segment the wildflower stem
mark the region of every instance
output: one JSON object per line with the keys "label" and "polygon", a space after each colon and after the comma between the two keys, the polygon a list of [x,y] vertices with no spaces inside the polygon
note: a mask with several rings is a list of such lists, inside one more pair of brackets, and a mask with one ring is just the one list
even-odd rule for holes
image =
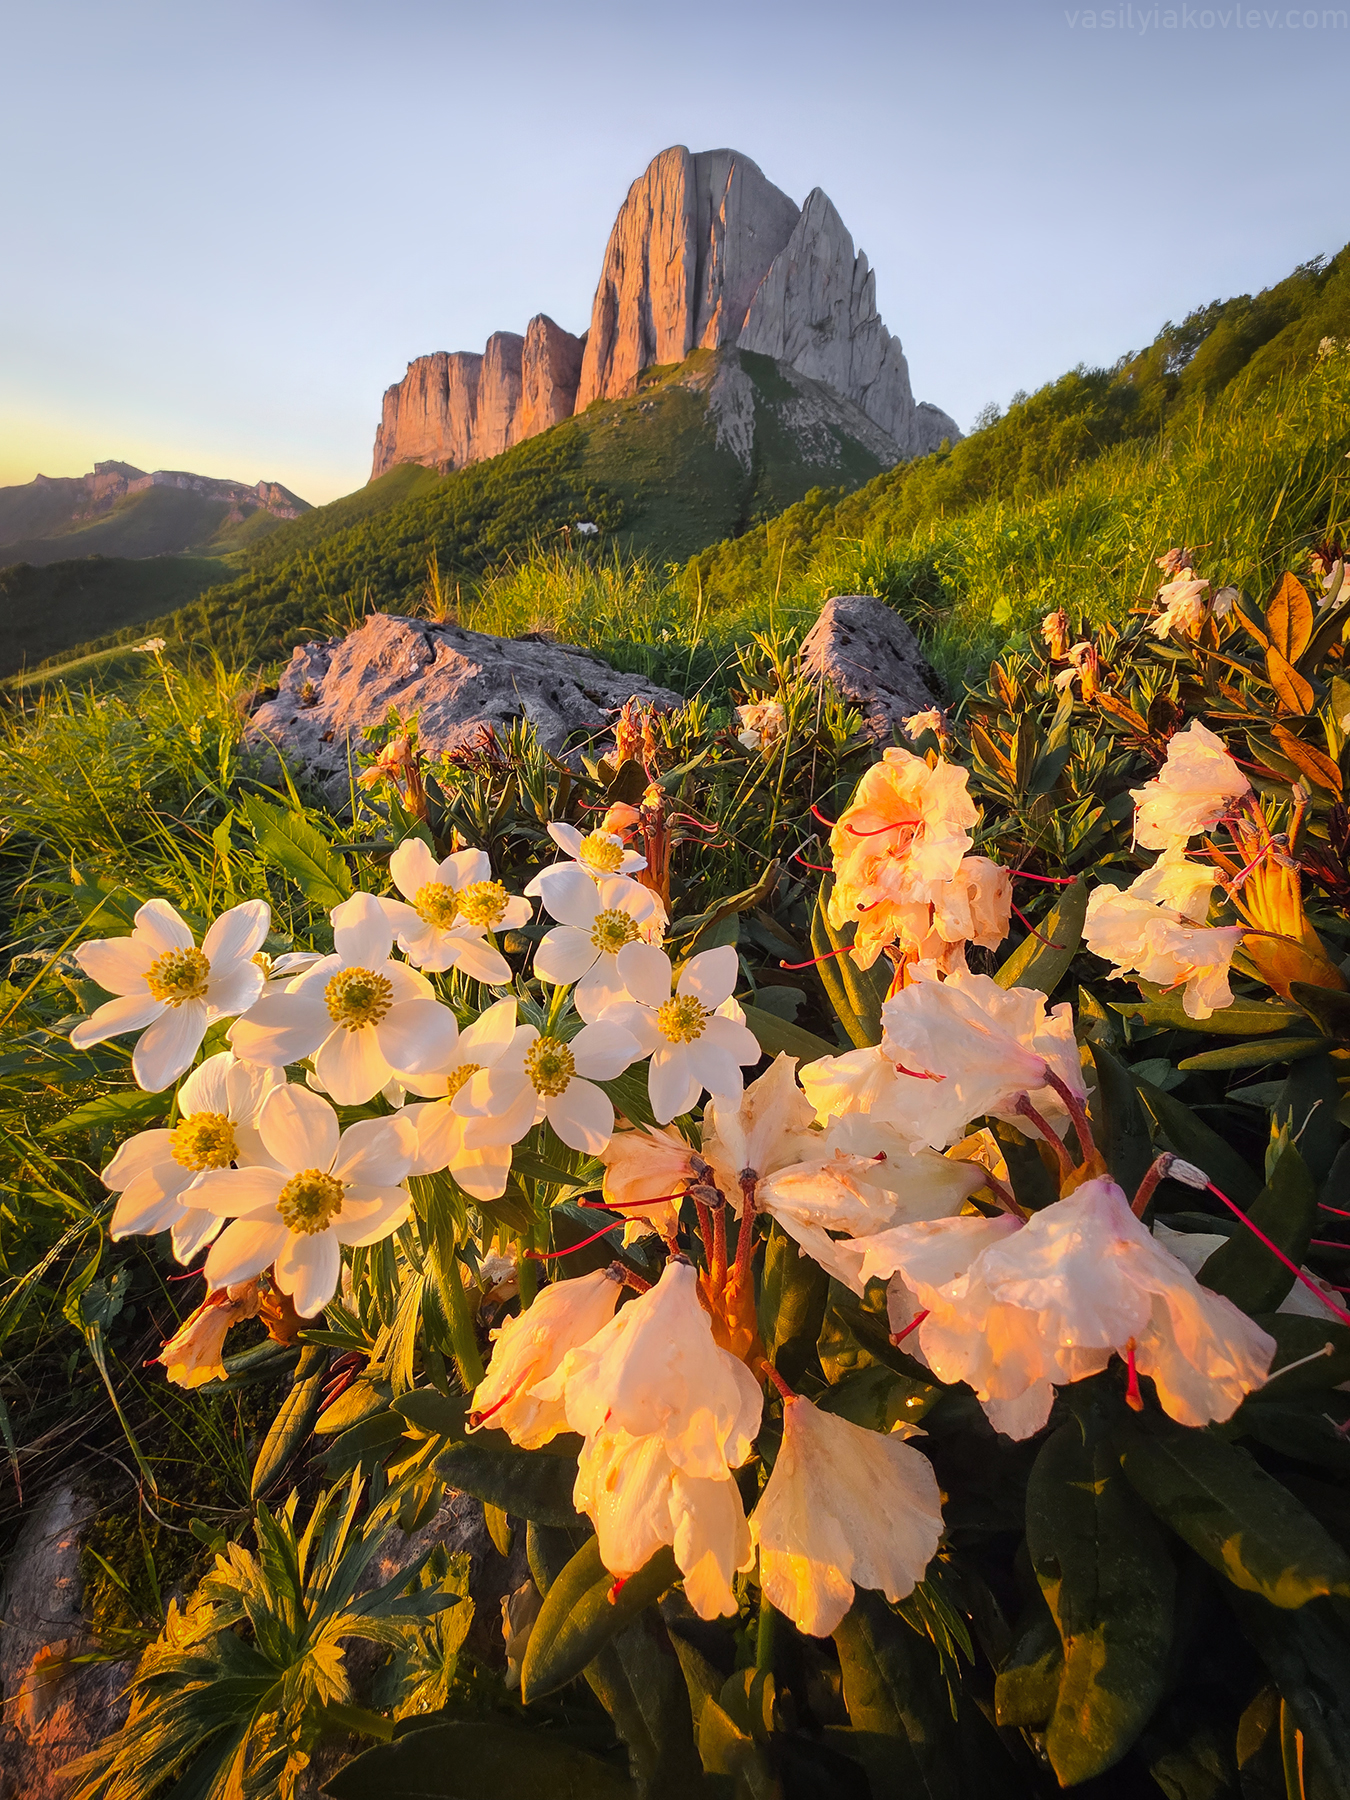
{"label": "wildflower stem", "polygon": [[1066,1179],[1075,1173],[1075,1164],[1062,1140],[1031,1102],[1025,1093],[1018,1098],[1015,1110],[1034,1124],[1056,1156],[1059,1164],[1061,1178]]}
{"label": "wildflower stem", "polygon": [[754,1224],[756,1208],[755,1193],[758,1177],[754,1170],[745,1169],[739,1175],[743,1203],[737,1242],[735,1269],[738,1288],[744,1291],[748,1279],[755,1234]]}
{"label": "wildflower stem", "polygon": [[1024,1221],[1028,1215],[1026,1210],[1017,1200],[1010,1190],[989,1171],[985,1171],[984,1186],[988,1189],[996,1203],[1002,1210]]}
{"label": "wildflower stem", "polygon": [[768,1359],[764,1358],[760,1363],[759,1368],[761,1377],[768,1380],[777,1390],[784,1400],[794,1399],[798,1397]]}
{"label": "wildflower stem", "polygon": [[1174,1159],[1171,1153],[1165,1152],[1156,1157],[1142,1179],[1131,1204],[1134,1215],[1141,1220],[1157,1187],[1168,1174]]}
{"label": "wildflower stem", "polygon": [[1093,1158],[1096,1153],[1096,1147],[1087,1113],[1081,1100],[1047,1063],[1046,1068],[1046,1082],[1062,1099],[1075,1125],[1082,1154],[1085,1162]]}

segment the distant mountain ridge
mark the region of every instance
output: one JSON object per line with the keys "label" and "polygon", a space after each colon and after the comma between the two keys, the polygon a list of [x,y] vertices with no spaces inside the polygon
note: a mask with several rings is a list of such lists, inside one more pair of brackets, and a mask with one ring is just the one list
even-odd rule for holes
{"label": "distant mountain ridge", "polygon": [[240,482],[173,470],[143,471],[128,463],[111,460],[96,463],[92,472],[74,478],[37,475],[31,483],[0,488],[0,564],[30,563],[38,566],[88,555],[152,556],[210,549],[219,552],[248,545],[282,522],[296,520],[311,507],[277,481]]}
{"label": "distant mountain ridge", "polygon": [[374,446],[372,481],[402,462],[418,462],[443,474],[492,457],[602,399],[627,399],[647,370],[680,364],[692,351],[735,347],[771,357],[783,367],[826,386],[870,421],[869,449],[880,431],[888,464],[928,453],[962,434],[945,411],[914,399],[904,350],[877,313],[874,274],[825,193],[815,188],[800,209],[743,154],[726,148],[694,154],[678,145],[661,152],[631,187],[610,233],[587,333],[574,337],[541,312],[523,334],[494,332],[482,352],[440,352],[411,361],[404,379],[387,390]]}

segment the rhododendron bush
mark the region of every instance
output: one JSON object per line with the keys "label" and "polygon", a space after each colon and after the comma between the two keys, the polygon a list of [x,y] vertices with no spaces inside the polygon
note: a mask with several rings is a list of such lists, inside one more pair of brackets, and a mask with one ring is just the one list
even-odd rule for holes
{"label": "rhododendron bush", "polygon": [[[118,1038],[143,1095],[102,1170],[110,1238],[159,1234],[163,1253],[205,1279],[161,1356],[168,1382],[208,1390],[261,1353],[289,1357],[295,1379],[253,1458],[259,1534],[293,1533],[312,1458],[349,1494],[342,1530],[364,1543],[429,1524],[449,1487],[481,1500],[498,1549],[524,1541],[531,1583],[505,1609],[516,1698],[472,1702],[443,1672],[459,1590],[434,1569],[368,1606],[346,1587],[347,1635],[375,1637],[390,1661],[382,1706],[355,1707],[337,1625],[312,1701],[267,1700],[233,1738],[208,1722],[228,1660],[260,1655],[258,1616],[225,1600],[246,1553],[217,1540],[218,1569],[145,1654],[128,1726],[84,1767],[81,1795],[132,1795],[142,1766],[220,1771],[210,1793],[287,1791],[325,1728],[370,1744],[331,1780],[334,1795],[495,1793],[497,1769],[573,1794],[896,1795],[1350,1794],[1350,1222],[1347,758],[1341,566],[1328,549],[1314,596],[1290,575],[1264,608],[1168,556],[1158,601],[1127,628],[1082,636],[1060,612],[951,713],[919,714],[891,747],[872,749],[787,662],[723,733],[627,713],[612,751],[569,767],[519,742],[435,773],[421,765],[410,720],[372,762],[347,850],[281,793],[243,808],[273,858],[269,896],[227,890],[208,914],[147,895],[118,931],[81,938],[79,1047]],[[772,797],[753,881],[727,892],[716,853],[735,839],[726,757]],[[331,1489],[294,1553],[342,1543]],[[302,933],[278,917],[282,882],[325,904]],[[164,1721],[173,1706],[209,1715],[194,1734]]]}

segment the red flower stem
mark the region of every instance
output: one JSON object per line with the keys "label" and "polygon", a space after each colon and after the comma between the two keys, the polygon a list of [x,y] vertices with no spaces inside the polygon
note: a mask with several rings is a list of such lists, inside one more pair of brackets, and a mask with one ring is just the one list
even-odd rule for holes
{"label": "red flower stem", "polygon": [[1126,1403],[1134,1412],[1142,1412],[1145,1406],[1140,1392],[1136,1362],[1136,1343],[1134,1338],[1129,1338],[1126,1347],[1126,1358],[1128,1375],[1126,1395]]}
{"label": "red flower stem", "polygon": [[1050,885],[1072,885],[1080,878],[1076,877],[1048,877],[1019,869],[1012,872],[1012,878],[1017,879],[1029,880]]}
{"label": "red flower stem", "polygon": [[1087,1113],[1081,1100],[1055,1072],[1047,1061],[1046,1068],[1046,1082],[1062,1099],[1074,1123],[1078,1136],[1081,1150],[1085,1161],[1095,1154],[1096,1147]]}
{"label": "red flower stem", "polygon": [[1134,1215],[1141,1220],[1153,1195],[1161,1181],[1165,1179],[1175,1159],[1171,1153],[1165,1152],[1155,1158],[1142,1180],[1131,1204]]}
{"label": "red flower stem", "polygon": [[1333,1207],[1324,1202],[1319,1202],[1319,1208],[1339,1217],[1346,1218],[1350,1218],[1350,1211]]}
{"label": "red flower stem", "polygon": [[768,1360],[764,1358],[759,1365],[761,1376],[771,1382],[784,1400],[794,1399],[798,1397]]}
{"label": "red flower stem", "polygon": [[793,859],[806,868],[815,872],[831,872],[831,865],[817,865],[809,862],[799,854],[795,854]]}
{"label": "red flower stem", "polygon": [[779,967],[784,970],[798,970],[817,965],[822,962],[848,953],[852,946],[844,946],[804,962],[794,963],[780,961]]}
{"label": "red flower stem", "polygon": [[551,1260],[572,1254],[597,1241],[609,1232],[623,1226],[626,1222],[620,1219],[606,1226],[575,1244],[552,1251],[539,1251],[532,1248],[525,1251],[525,1256],[531,1261],[542,1261]]}
{"label": "red flower stem", "polygon": [[1283,1265],[1343,1323],[1350,1326],[1350,1312],[1344,1311],[1328,1300],[1318,1285],[1295,1264],[1238,1206],[1211,1181],[1207,1185],[1208,1191],[1221,1200],[1229,1209]]}
{"label": "red flower stem", "polygon": [[1028,1216],[1026,1209],[1019,1203],[1009,1189],[1004,1186],[992,1172],[986,1170],[984,1184],[990,1191],[1000,1208],[1018,1219],[1025,1220]]}
{"label": "red flower stem", "polygon": [[743,1204],[738,1235],[735,1268],[738,1286],[744,1288],[748,1280],[755,1235],[754,1224],[756,1210],[755,1191],[758,1178],[754,1170],[742,1170],[739,1177],[742,1193]]}
{"label": "red flower stem", "polygon": [[1058,1135],[1031,1103],[1028,1096],[1023,1094],[1018,1100],[1014,1109],[1037,1127],[1057,1157],[1062,1178],[1066,1179],[1075,1172],[1075,1165],[1065,1145]]}
{"label": "red flower stem", "polygon": [[1015,904],[1010,902],[1010,909],[1024,925],[1030,934],[1043,944],[1054,950],[1062,950],[1065,946],[1054,943],[1032,925],[1028,918]]}
{"label": "red flower stem", "polygon": [[713,1237],[713,1266],[712,1273],[715,1290],[720,1292],[726,1285],[727,1267],[726,1208],[724,1204],[712,1209]]}
{"label": "red flower stem", "polygon": [[711,1213],[707,1203],[700,1198],[694,1197],[699,1223],[700,1234],[703,1244],[706,1267],[711,1275],[713,1264],[713,1252],[714,1234]]}
{"label": "red flower stem", "polygon": [[925,1308],[921,1311],[898,1333],[891,1334],[890,1341],[893,1346],[898,1346],[903,1340],[920,1326],[929,1315],[930,1309]]}

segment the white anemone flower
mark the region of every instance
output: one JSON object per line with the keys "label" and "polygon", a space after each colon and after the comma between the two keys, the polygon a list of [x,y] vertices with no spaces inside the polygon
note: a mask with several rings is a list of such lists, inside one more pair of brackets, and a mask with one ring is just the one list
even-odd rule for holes
{"label": "white anemone flower", "polygon": [[94,940],[76,949],[75,956],[85,974],[116,996],[75,1027],[70,1042],[79,1050],[131,1031],[142,1032],[132,1056],[133,1073],[140,1088],[157,1093],[170,1085],[190,1066],[211,1022],[247,1011],[263,989],[264,971],[254,960],[269,930],[270,910],[266,902],[252,899],[226,911],[210,926],[199,949],[188,926],[168,902],[153,898],[138,909],[130,936]]}
{"label": "white anemone flower", "polygon": [[517,929],[529,921],[534,910],[526,899],[510,895],[493,877],[488,854],[475,850],[456,851],[438,862],[422,838],[410,837],[397,846],[390,859],[390,873],[404,900],[388,898],[381,901],[402,950],[415,965],[433,972],[456,968],[470,978],[490,985],[510,982],[510,967],[487,937],[487,932]]}
{"label": "white anemone flower", "polygon": [[621,1428],[607,1428],[586,1442],[579,1456],[573,1504],[593,1520],[603,1567],[623,1579],[639,1571],[663,1545],[671,1545],[682,1576],[685,1595],[698,1616],[706,1620],[737,1614],[738,1604],[731,1582],[735,1572],[749,1570],[755,1556],[737,1484],[732,1477],[695,1477],[674,1462],[660,1433],[636,1437]]}
{"label": "white anemone flower", "polygon": [[364,1105],[397,1077],[442,1065],[454,1048],[459,1033],[453,1013],[434,999],[427,979],[391,958],[393,927],[379,898],[360,892],[332,910],[335,951],[277,993],[269,992],[231,1028],[230,1043],[241,1060],[279,1068],[312,1056],[315,1076],[337,1105]]}
{"label": "white anemone flower", "polygon": [[109,1228],[112,1239],[171,1230],[174,1256],[185,1264],[222,1229],[219,1216],[194,1204],[193,1191],[204,1171],[268,1161],[255,1121],[263,1100],[285,1077],[278,1071],[241,1064],[227,1050],[209,1058],[191,1072],[178,1091],[179,1123],[174,1127],[139,1132],[121,1145],[102,1175],[105,1186],[120,1196]]}
{"label": "white anemone flower", "polygon": [[408,1219],[411,1203],[404,1181],[416,1150],[414,1129],[400,1115],[360,1121],[341,1131],[334,1107],[310,1089],[293,1083],[275,1090],[259,1109],[258,1130],[271,1164],[205,1172],[197,1190],[202,1205],[230,1221],[209,1252],[204,1272],[211,1290],[234,1285],[272,1266],[275,1280],[303,1318],[314,1317],[332,1299],[340,1280],[341,1246],[367,1246],[388,1237]]}
{"label": "white anemone flower", "polygon": [[647,866],[645,857],[627,848],[622,836],[601,827],[584,834],[571,825],[554,822],[547,825],[548,834],[565,854],[567,863],[556,863],[541,871],[526,887],[526,894],[536,897],[544,893],[544,883],[555,871],[572,866],[595,878],[618,875],[629,876]]}
{"label": "white anemone flower", "polygon": [[880,1591],[894,1604],[910,1593],[937,1552],[943,1528],[940,1489],[928,1459],[903,1441],[904,1428],[888,1434],[868,1430],[818,1408],[802,1397],[784,1400],[782,1440],[773,1469],[750,1520],[751,1536],[759,1548],[761,1581],[765,1598],[808,1636],[832,1635],[854,1602],[855,1585]]}
{"label": "white anemone flower", "polygon": [[533,1393],[534,1385],[553,1373],[569,1350],[591,1339],[614,1315],[622,1287],[622,1277],[606,1269],[550,1284],[539,1293],[531,1306],[497,1330],[490,1366],[472,1396],[472,1413],[481,1424],[505,1431],[516,1446],[535,1449],[569,1428],[560,1399],[542,1400]]}
{"label": "white anemone flower", "polygon": [[596,1082],[614,1079],[641,1055],[637,1041],[625,1027],[607,1019],[583,1026],[571,1040],[540,1034],[534,1025],[516,1027],[511,1042],[490,1065],[479,1070],[457,1091],[450,1104],[465,1121],[464,1142],[468,1148],[512,1145],[545,1117],[563,1144],[590,1155],[599,1155],[615,1129],[613,1104]]}
{"label": "white anemone flower", "polygon": [[704,1090],[734,1102],[743,1091],[742,1065],[754,1065],[762,1051],[732,997],[739,965],[735,947],[727,945],[695,955],[686,963],[676,982],[669,957],[655,946],[634,942],[619,952],[618,971],[630,999],[615,1006],[611,1015],[635,1034],[643,1054],[650,1054],[648,1085],[653,1114],[661,1125],[692,1108]]}
{"label": "white anemone flower", "polygon": [[473,1198],[485,1200],[499,1198],[505,1191],[512,1158],[510,1144],[468,1146],[465,1141],[466,1120],[454,1110],[453,1100],[462,1087],[481,1070],[493,1067],[510,1047],[516,1031],[516,1000],[508,999],[494,1003],[460,1033],[445,1065],[423,1074],[406,1076],[407,1089],[426,1098],[426,1104],[409,1103],[403,1111],[418,1132],[418,1153],[409,1174],[426,1175],[448,1169],[458,1185]]}
{"label": "white anemone flower", "polygon": [[534,971],[543,981],[556,986],[576,984],[573,1002],[582,1019],[591,1024],[628,997],[617,968],[618,953],[632,942],[658,943],[664,931],[665,913],[657,894],[624,876],[592,878],[576,864],[563,864],[549,871],[540,888],[545,909],[559,923],[542,938],[535,952]]}

